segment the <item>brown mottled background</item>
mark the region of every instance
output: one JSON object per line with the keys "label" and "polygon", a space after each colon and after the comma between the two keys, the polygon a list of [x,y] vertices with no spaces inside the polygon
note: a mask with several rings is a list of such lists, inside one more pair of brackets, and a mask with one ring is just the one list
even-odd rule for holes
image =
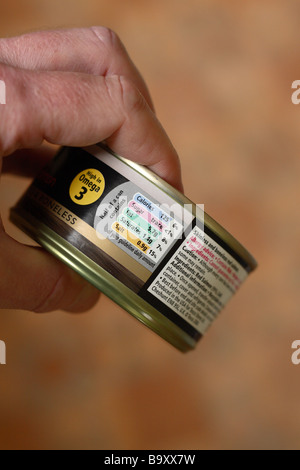
{"label": "brown mottled background", "polygon": [[[8,365],[0,367],[0,449],[281,449],[300,448],[300,368],[291,364],[291,342],[300,338],[300,184],[300,108],[291,104],[291,83],[300,77],[300,4],[298,0],[146,0],[12,0],[0,3],[0,35],[14,35],[34,29],[72,26],[107,25],[117,31],[148,83],[160,118],[181,157],[187,196],[199,203],[205,203],[207,212],[218,220],[249,248],[259,261],[260,267],[232,301],[194,353],[181,355],[103,296],[97,307],[86,315],[72,316],[59,312],[43,316],[17,311],[0,311],[0,339],[6,341]],[[28,183],[7,177],[1,180],[1,204],[5,215]],[[7,221],[7,230],[21,240],[21,236]]]}

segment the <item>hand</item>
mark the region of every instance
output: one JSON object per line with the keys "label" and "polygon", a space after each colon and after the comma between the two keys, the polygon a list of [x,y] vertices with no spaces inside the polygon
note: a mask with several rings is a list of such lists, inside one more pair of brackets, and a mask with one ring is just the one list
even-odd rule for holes
{"label": "hand", "polygon": [[[0,79],[6,83],[6,105],[0,105],[0,171],[33,176],[39,171],[49,157],[49,151],[42,150],[43,141],[59,145],[80,146],[90,145],[105,140],[116,153],[150,168],[178,189],[182,189],[178,156],[155,115],[147,87],[115,33],[103,27],[59,31],[39,32],[14,38],[0,39]],[[98,291],[42,249],[21,245],[7,235],[0,219],[0,308],[12,308],[43,312],[61,309],[74,312],[80,312],[93,306],[98,299]]]}

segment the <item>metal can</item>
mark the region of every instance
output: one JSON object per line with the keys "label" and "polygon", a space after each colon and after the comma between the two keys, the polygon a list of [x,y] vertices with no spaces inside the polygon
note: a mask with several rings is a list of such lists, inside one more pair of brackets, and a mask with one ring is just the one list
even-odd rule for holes
{"label": "metal can", "polygon": [[116,155],[103,144],[83,148],[63,147],[52,161],[39,175],[22,198],[11,211],[11,221],[45,248],[135,317],[182,352],[193,349],[229,300],[256,265],[256,261],[242,245],[215,221],[204,212],[203,208],[195,204],[148,169]]}

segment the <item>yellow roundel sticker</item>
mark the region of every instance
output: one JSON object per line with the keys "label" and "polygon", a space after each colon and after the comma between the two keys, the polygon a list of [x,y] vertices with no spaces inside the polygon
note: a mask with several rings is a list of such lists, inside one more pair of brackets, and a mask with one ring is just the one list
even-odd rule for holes
{"label": "yellow roundel sticker", "polygon": [[87,205],[91,204],[95,202],[100,198],[104,191],[105,187],[105,181],[104,177],[101,172],[95,169],[87,169],[78,174],[71,183],[69,192],[71,200],[75,203],[79,205]]}

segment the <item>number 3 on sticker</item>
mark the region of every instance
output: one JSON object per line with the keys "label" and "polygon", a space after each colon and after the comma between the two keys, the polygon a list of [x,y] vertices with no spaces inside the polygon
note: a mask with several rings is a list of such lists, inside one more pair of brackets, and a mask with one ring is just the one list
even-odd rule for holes
{"label": "number 3 on sticker", "polygon": [[100,198],[104,191],[105,187],[105,181],[104,177],[101,172],[95,169],[87,169],[78,174],[73,180],[70,186],[69,193],[71,200],[75,203],[79,205],[87,205],[91,204],[95,202]]}
{"label": "number 3 on sticker", "polygon": [[79,194],[80,195],[76,196],[78,195],[74,196],[77,201],[78,201],[82,200],[84,196],[88,191],[86,187],[82,187],[81,189],[82,189]]}

